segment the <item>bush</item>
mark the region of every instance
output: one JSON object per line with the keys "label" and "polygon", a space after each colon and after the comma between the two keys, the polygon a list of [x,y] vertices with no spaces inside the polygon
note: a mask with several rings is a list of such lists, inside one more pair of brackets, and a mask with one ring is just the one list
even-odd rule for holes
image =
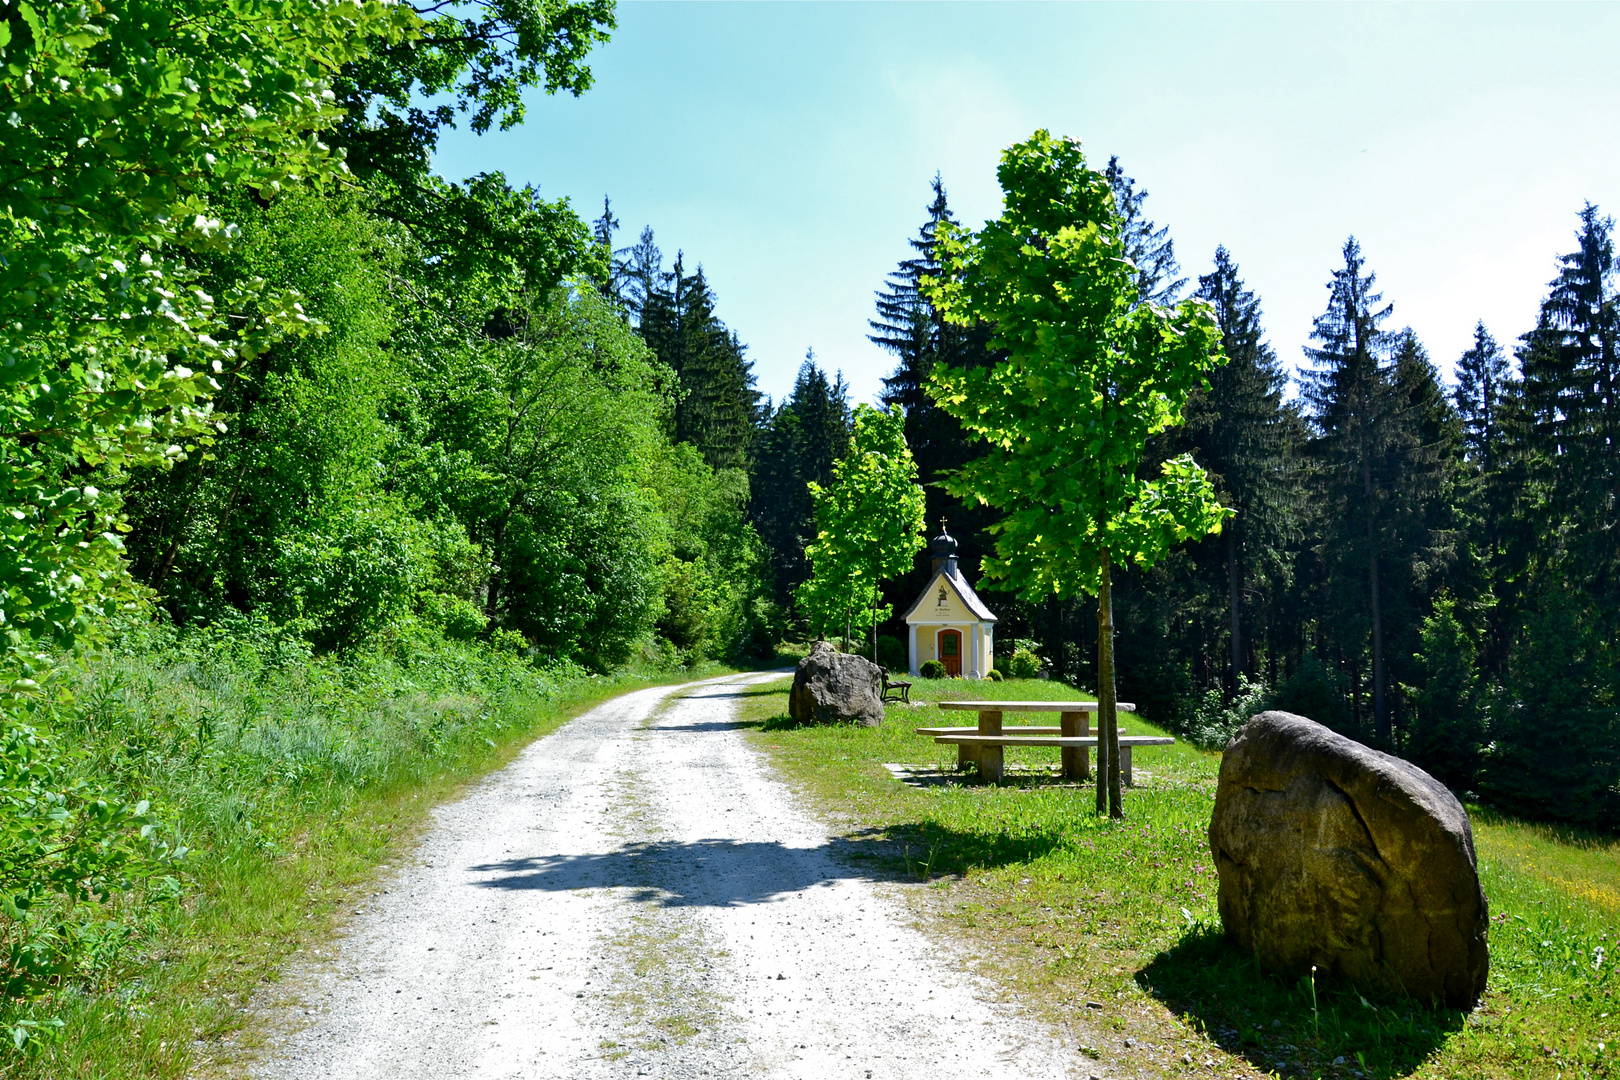
{"label": "bush", "polygon": [[921,677],[929,679],[943,679],[949,676],[945,667],[940,661],[930,660],[921,664],[919,670]]}
{"label": "bush", "polygon": [[998,682],[1003,681],[1003,675],[999,670],[993,669],[987,674],[990,681]]}
{"label": "bush", "polygon": [[1263,682],[1251,680],[1240,674],[1238,692],[1230,704],[1226,704],[1224,692],[1219,688],[1206,691],[1184,733],[1188,741],[1205,749],[1223,749],[1238,728],[1254,715],[1271,707],[1269,690]]}
{"label": "bush", "polygon": [[1433,613],[1423,621],[1420,632],[1420,651],[1413,658],[1421,675],[1417,687],[1401,688],[1412,704],[1412,717],[1403,753],[1453,790],[1461,792],[1473,789],[1478,772],[1484,740],[1483,714],[1477,666],[1477,652],[1469,632],[1458,619],[1456,602],[1448,596],[1437,599]]}
{"label": "bush", "polygon": [[122,899],[169,899],[178,894],[177,865],[186,849],[169,846],[146,801],[122,801],[102,778],[89,779],[78,772],[86,767],[85,757],[60,747],[32,728],[9,720],[0,736],[0,918],[4,924],[7,949],[0,953],[0,993],[11,1007],[4,1019],[13,1043],[21,1049],[36,1033],[37,1022],[25,1015],[25,1004],[45,995],[82,969],[101,940],[120,938],[118,922],[129,906],[111,902]]}
{"label": "bush", "polygon": [[1024,679],[1031,679],[1038,676],[1041,666],[1041,660],[1039,656],[1027,648],[1020,648],[1012,654],[1007,663],[1007,675],[1013,678]]}

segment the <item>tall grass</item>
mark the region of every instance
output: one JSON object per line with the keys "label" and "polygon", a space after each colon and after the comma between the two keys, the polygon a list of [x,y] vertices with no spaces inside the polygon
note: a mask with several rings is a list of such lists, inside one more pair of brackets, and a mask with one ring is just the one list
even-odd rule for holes
{"label": "tall grass", "polygon": [[61,1031],[0,1063],[5,1075],[104,1078],[189,1076],[251,1051],[254,1035],[246,1009],[257,986],[275,978],[287,957],[328,935],[379,864],[403,854],[431,806],[467,780],[509,760],[523,745],[598,701],[636,687],[697,677],[708,672],[654,671],[596,677],[571,667],[537,668],[517,655],[440,639],[396,641],[387,649],[345,657],[313,657],[297,639],[251,627],[183,635],[150,627],[132,631],[118,650],[81,665],[71,676],[72,702],[58,713],[51,735],[77,757],[76,768],[111,794],[151,800],[176,841],[190,849],[177,898],[142,897],[81,912],[94,945],[45,1001],[12,1006],[13,1016],[54,1017]]}

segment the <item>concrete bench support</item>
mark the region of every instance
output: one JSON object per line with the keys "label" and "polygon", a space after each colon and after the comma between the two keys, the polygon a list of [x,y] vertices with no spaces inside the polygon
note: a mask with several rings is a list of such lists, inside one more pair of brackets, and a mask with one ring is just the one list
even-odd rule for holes
{"label": "concrete bench support", "polygon": [[[999,785],[1002,779],[1004,754],[1002,745],[958,744],[958,767],[971,763],[977,765],[981,775]],[[1003,713],[999,711],[981,711],[978,715],[977,735],[994,736],[1001,735],[1003,730]]]}
{"label": "concrete bench support", "polygon": [[[1066,779],[1085,780],[1091,776],[1089,748],[1076,746],[1061,748],[1062,774]],[[1083,711],[1061,712],[1060,720],[1061,735],[1067,737],[1081,737],[1090,735],[1089,714]],[[1122,750],[1123,775],[1129,777],[1129,755]]]}

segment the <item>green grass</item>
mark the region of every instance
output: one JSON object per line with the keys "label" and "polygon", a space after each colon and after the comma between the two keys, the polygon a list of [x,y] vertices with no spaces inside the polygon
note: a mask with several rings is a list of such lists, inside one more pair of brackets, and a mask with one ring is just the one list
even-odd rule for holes
{"label": "green grass", "polygon": [[[1136,751],[1137,788],[1126,790],[1123,824],[1096,817],[1094,787],[1064,784],[1051,774],[1057,751],[1025,748],[1007,756],[1024,768],[1005,786],[909,787],[892,779],[883,762],[954,764],[954,751],[913,733],[913,727],[971,722],[971,715],[892,705],[882,728],[798,727],[785,717],[785,682],[776,695],[752,698],[744,718],[779,768],[843,830],[852,855],[877,874],[923,883],[919,901],[941,932],[966,937],[983,970],[1033,1011],[1063,1025],[1078,1017],[1077,1036],[1100,1025],[1114,1034],[1101,1054],[1134,1071],[1147,1063],[1167,1073],[1246,1075],[1330,1077],[1613,1077],[1620,1024],[1610,953],[1620,946],[1620,861],[1615,842],[1473,812],[1482,879],[1492,910],[1490,985],[1482,1007],[1466,1015],[1402,999],[1367,1001],[1347,987],[1284,983],[1256,969],[1220,935],[1207,831],[1220,756],[1182,745]],[[1081,695],[1052,682],[918,681],[913,699],[1079,699]],[[1121,717],[1128,733],[1160,733],[1140,718]]]}
{"label": "green grass", "polygon": [[579,671],[538,671],[512,658],[441,642],[421,653],[321,661],[252,643],[209,641],[193,647],[174,642],[97,661],[77,681],[76,728],[60,735],[83,755],[85,769],[114,791],[151,796],[193,852],[181,901],[99,913],[107,947],[35,1011],[65,1021],[60,1036],[0,1065],[0,1075],[29,1077],[172,1078],[233,1073],[261,1038],[247,1007],[260,984],[276,980],[290,956],[325,947],[383,865],[407,855],[434,804],[456,795],[466,783],[510,761],[523,746],[601,701],[634,689],[723,673],[723,668],[590,677]]}

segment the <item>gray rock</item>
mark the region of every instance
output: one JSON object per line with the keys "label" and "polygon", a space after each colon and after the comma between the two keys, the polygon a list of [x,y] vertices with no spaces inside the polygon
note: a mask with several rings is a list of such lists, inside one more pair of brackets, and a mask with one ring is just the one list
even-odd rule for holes
{"label": "gray rock", "polygon": [[1223,756],[1209,838],[1219,879],[1218,907],[1227,936],[1270,968],[1295,979],[1316,966],[1321,974],[1340,976],[1363,990],[1406,993],[1421,999],[1439,999],[1456,1008],[1471,1008],[1484,990],[1488,971],[1488,904],[1479,884],[1470,823],[1462,806],[1444,786],[1413,764],[1361,745],[1301,716],[1269,711],[1251,718],[1232,738]]}
{"label": "gray rock", "polygon": [[869,727],[879,726],[884,718],[882,668],[861,656],[838,652],[829,642],[819,641],[797,666],[789,701],[789,714],[799,723],[824,723],[853,720]]}

